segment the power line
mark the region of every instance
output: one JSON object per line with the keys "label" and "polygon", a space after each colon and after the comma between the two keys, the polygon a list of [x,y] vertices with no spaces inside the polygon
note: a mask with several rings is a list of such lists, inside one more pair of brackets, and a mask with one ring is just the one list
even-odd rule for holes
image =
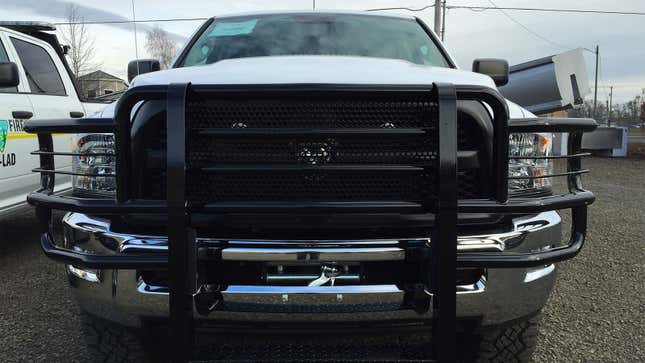
{"label": "power line", "polygon": [[399,7],[380,8],[366,9],[365,11],[369,12],[376,11],[398,10],[405,10],[415,12],[419,12],[435,6],[436,5],[432,4],[419,8]]}
{"label": "power line", "polygon": [[494,7],[494,8],[498,10],[510,20],[521,27],[528,32],[538,38],[546,42],[559,48],[568,49],[572,49],[576,47],[571,47],[560,44],[547,38],[532,30],[514,18],[510,15],[503,9],[497,6],[492,0],[488,0]]}
{"label": "power line", "polygon": [[518,7],[503,7],[481,6],[449,5],[447,9],[466,9],[475,11],[496,10],[526,11],[546,12],[567,13],[599,14],[612,15],[622,15],[641,16],[645,16],[645,12],[625,11],[610,11],[590,9],[569,9],[547,8]]}
{"label": "power line", "polygon": [[85,24],[90,25],[113,24],[120,24],[143,23],[170,22],[196,21],[204,21],[210,18],[204,17],[196,17],[194,18],[170,18],[160,19],[126,20],[114,20],[94,21],[72,22],[55,22],[51,24],[56,25],[76,25]]}
{"label": "power line", "polygon": [[639,83],[635,83],[631,84],[614,84],[608,85],[610,84],[600,85],[597,87],[602,88],[609,88],[611,87],[616,88],[636,89],[635,88],[641,89],[643,85]]}
{"label": "power line", "polygon": [[[446,9],[465,9],[478,12],[492,10],[525,11],[544,12],[567,13],[599,14],[612,15],[645,16],[645,12],[615,11],[610,11],[586,9],[569,9],[547,8],[515,7],[483,6],[446,5]],[[190,18],[170,18],[130,20],[105,20],[74,22],[54,22],[53,25],[77,25],[84,24],[91,25],[114,24],[148,23],[171,22],[204,21],[209,17],[192,17]],[[415,12],[419,12],[436,6],[432,4],[420,8],[400,7],[376,8],[364,10],[369,12],[373,11],[404,10]]]}

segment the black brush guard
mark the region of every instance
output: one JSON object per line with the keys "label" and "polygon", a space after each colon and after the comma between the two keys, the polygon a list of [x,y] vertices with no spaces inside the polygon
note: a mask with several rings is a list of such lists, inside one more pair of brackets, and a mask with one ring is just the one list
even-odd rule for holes
{"label": "black brush guard", "polygon": [[[430,258],[419,280],[426,281],[426,289],[433,294],[435,358],[443,362],[455,361],[456,354],[456,268],[461,267],[518,268],[545,265],[574,257],[581,249],[585,239],[588,205],[594,201],[594,194],[583,189],[580,175],[588,171],[581,169],[580,145],[583,133],[595,129],[595,121],[588,119],[567,119],[541,118],[509,120],[506,103],[497,91],[483,87],[442,84],[418,87],[320,85],[304,86],[192,86],[188,84],[172,84],[168,86],[143,86],[130,89],[118,101],[114,119],[30,120],[25,126],[25,131],[38,134],[39,150],[32,153],[40,156],[40,168],[33,170],[41,174],[41,188],[28,196],[29,203],[35,206],[42,225],[41,247],[47,256],[57,261],[82,268],[105,269],[169,270],[170,306],[170,324],[173,337],[173,361],[189,361],[193,345],[195,298],[198,288],[195,276],[196,262],[195,232],[190,224],[191,207],[186,198],[186,162],[188,137],[186,104],[189,93],[205,94],[214,91],[262,93],[278,97],[289,92],[384,92],[425,91],[438,107],[438,120],[434,131],[438,144],[438,162],[435,167],[437,199],[429,203],[395,202],[353,202],[225,203],[204,208],[209,213],[218,213],[232,210],[306,213],[311,211],[376,213],[386,211],[431,213],[435,215],[435,226],[431,232]],[[103,215],[146,214],[168,215],[169,256],[141,255],[93,255],[60,248],[53,243],[51,209]],[[569,243],[565,246],[534,253],[457,253],[457,212],[472,213],[527,214],[560,209],[572,209],[572,231]],[[53,196],[55,169],[54,156],[83,156],[75,153],[53,151],[52,133],[114,133],[116,142],[117,186],[117,200]],[[547,158],[567,158],[567,172],[552,176],[567,176],[569,194],[530,198],[508,198],[508,135],[517,132],[568,132],[568,156],[551,156]],[[167,201],[132,199],[130,189],[130,151],[131,113],[136,104],[148,100],[165,100],[167,104]],[[493,114],[493,198],[457,200],[457,100],[477,100],[489,106]],[[279,134],[285,132],[313,134],[351,132],[346,129],[291,129],[287,130],[229,129],[223,131],[236,134],[254,133]],[[406,132],[425,133],[425,129],[398,129],[381,128],[354,131],[386,134]],[[522,160],[545,158],[521,156]]]}

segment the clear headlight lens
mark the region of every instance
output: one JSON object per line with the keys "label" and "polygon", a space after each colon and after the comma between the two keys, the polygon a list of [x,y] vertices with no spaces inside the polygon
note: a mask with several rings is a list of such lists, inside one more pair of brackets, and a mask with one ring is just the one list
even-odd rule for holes
{"label": "clear headlight lens", "polygon": [[[540,157],[552,155],[553,134],[549,133],[514,133],[510,135],[509,146],[509,157],[535,156]],[[537,177],[553,173],[553,160],[547,159],[509,159],[509,177]],[[523,194],[529,194],[547,192],[551,191],[551,178],[546,177],[543,178],[509,179],[508,187],[510,195]]]}
{"label": "clear headlight lens", "polygon": [[[73,172],[81,174],[88,174],[88,176],[73,176],[73,188],[75,194],[97,196],[114,197],[116,193],[116,178],[109,176],[101,177],[102,173],[107,175],[116,173],[115,156],[105,154],[114,154],[115,149],[114,134],[80,134],[75,137],[73,148],[74,153],[89,154],[85,156],[74,156],[72,168]],[[553,133],[512,133],[509,139],[509,156],[513,157],[534,156],[552,156]],[[517,177],[524,176],[533,177],[553,174],[553,161],[549,159],[509,159],[509,177]],[[510,194],[536,193],[549,191],[551,187],[551,178],[509,179],[508,185]]]}
{"label": "clear headlight lens", "polygon": [[73,147],[73,153],[87,154],[87,156],[74,156],[72,168],[73,172],[81,174],[89,174],[86,176],[73,176],[73,192],[77,195],[83,195],[97,197],[114,197],[116,193],[116,178],[109,176],[100,176],[114,174],[116,170],[115,164],[115,156],[105,154],[114,154],[115,150],[114,134],[79,134],[74,138]]}

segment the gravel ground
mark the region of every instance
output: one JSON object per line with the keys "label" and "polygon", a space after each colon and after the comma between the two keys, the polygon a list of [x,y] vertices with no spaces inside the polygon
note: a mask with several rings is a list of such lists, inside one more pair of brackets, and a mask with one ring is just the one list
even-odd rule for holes
{"label": "gravel ground", "polygon": [[62,265],[55,263],[44,256],[38,244],[37,221],[33,210],[30,209],[0,221],[0,362],[89,362],[89,356],[84,348],[80,331],[80,322],[76,303],[71,296]]}
{"label": "gravel ground", "polygon": [[[645,283],[643,279],[643,237],[645,233],[645,185],[642,180],[645,173],[645,160],[592,158],[586,161],[586,166],[592,169],[592,174],[586,178],[586,185],[597,194],[597,201],[590,209],[589,239],[585,248],[577,258],[561,264],[556,289],[544,311],[544,317],[540,327],[539,344],[534,358],[534,362],[628,362],[645,361],[644,337],[645,321]],[[70,295],[61,266],[50,261],[44,257],[37,244],[38,237],[33,212],[25,211],[0,222],[0,362],[86,362],[88,356],[83,346],[76,306]]]}
{"label": "gravel ground", "polygon": [[645,281],[642,277],[644,263],[645,209],[645,160],[593,158],[584,161],[584,165],[593,172],[584,179],[586,187],[596,194],[597,200],[589,209],[588,241],[585,247],[575,259],[561,263],[556,287],[545,309],[539,335],[539,344],[534,357],[534,362],[632,362],[645,361]]}

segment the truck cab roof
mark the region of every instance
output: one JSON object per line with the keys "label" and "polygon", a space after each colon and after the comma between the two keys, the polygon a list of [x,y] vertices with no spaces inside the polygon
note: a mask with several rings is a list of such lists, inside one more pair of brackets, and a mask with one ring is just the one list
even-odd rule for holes
{"label": "truck cab roof", "polygon": [[0,21],[0,27],[8,28],[12,30],[30,35],[35,32],[50,31],[56,31],[56,26],[52,24],[47,22],[35,21]]}
{"label": "truck cab roof", "polygon": [[415,19],[416,17],[410,14],[405,13],[383,12],[368,11],[348,10],[337,10],[339,9],[327,10],[323,9],[319,10],[278,10],[256,11],[248,12],[230,13],[215,16],[212,18],[221,19],[232,18],[244,16],[259,16],[282,15],[292,15],[296,14],[309,15],[362,15],[371,16],[390,17],[406,19]]}

